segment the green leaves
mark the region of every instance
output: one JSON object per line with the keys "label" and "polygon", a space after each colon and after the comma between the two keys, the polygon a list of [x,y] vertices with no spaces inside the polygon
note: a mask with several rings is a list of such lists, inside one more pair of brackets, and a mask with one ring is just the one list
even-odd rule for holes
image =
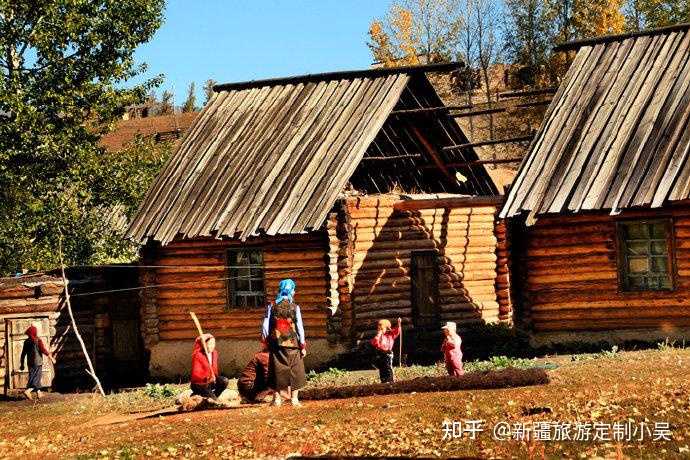
{"label": "green leaves", "polygon": [[162,22],[163,0],[32,0],[19,2],[0,0],[0,195],[0,275],[20,269],[49,269],[56,265],[57,227],[65,234],[67,264],[84,264],[107,260],[123,254],[123,248],[132,246],[122,240],[122,231],[109,228],[111,215],[118,210],[125,213],[134,205],[108,195],[109,191],[119,189],[107,184],[115,178],[130,177],[128,173],[113,174],[113,168],[134,167],[131,162],[115,161],[113,165],[97,144],[101,134],[119,117],[127,105],[140,102],[148,91],[160,82],[160,77],[123,90],[121,84],[144,70],[134,64],[133,55],[137,46],[150,40]]}

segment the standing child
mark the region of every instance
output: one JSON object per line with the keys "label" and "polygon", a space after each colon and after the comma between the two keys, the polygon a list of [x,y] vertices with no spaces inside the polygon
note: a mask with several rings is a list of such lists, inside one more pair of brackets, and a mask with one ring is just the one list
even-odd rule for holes
{"label": "standing child", "polygon": [[462,376],[464,373],[462,361],[461,343],[461,339],[456,330],[456,322],[447,322],[442,328],[445,338],[441,348],[444,354],[444,356],[446,367],[450,376]]}
{"label": "standing child", "polygon": [[24,370],[24,363],[26,359],[29,371],[29,375],[27,387],[24,393],[29,400],[33,399],[31,391],[35,391],[39,399],[42,397],[41,388],[43,357],[45,354],[54,365],[57,362],[51,353],[46,347],[42,340],[37,334],[37,326],[31,325],[25,332],[28,337],[24,342],[20,359],[20,370]]}
{"label": "standing child", "polygon": [[374,365],[379,369],[380,379],[382,383],[391,383],[394,381],[393,366],[393,350],[395,339],[400,335],[401,318],[397,318],[397,326],[393,328],[389,320],[383,319],[378,321],[376,336],[371,340],[371,344],[375,349],[376,353]]}

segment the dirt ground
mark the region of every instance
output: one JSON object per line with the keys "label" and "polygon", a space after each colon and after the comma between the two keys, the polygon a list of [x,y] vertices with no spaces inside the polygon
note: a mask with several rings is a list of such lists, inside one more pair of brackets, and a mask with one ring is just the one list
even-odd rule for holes
{"label": "dirt ground", "polygon": [[[116,417],[142,408],[140,402],[109,397],[106,401],[90,396],[54,396],[40,403],[0,402],[0,457],[79,457],[83,458],[184,457],[238,457],[243,458],[330,455],[462,456],[497,458],[690,458],[690,350],[666,349],[659,350],[603,354],[593,357],[558,358],[559,368],[548,371],[552,383],[542,386],[492,390],[408,394],[310,402],[299,408],[250,406],[235,409],[171,415],[96,427],[94,421],[105,416]],[[576,425],[582,440],[553,440],[538,433],[543,421],[555,422],[550,426],[576,438]],[[521,440],[521,427],[533,427],[533,437],[540,436],[545,440]],[[620,440],[606,439],[616,435],[614,425],[632,427]],[[511,432],[500,431],[495,439],[494,427],[511,427]],[[671,440],[653,440],[654,435],[670,436]],[[592,430],[586,437],[586,426]]]}

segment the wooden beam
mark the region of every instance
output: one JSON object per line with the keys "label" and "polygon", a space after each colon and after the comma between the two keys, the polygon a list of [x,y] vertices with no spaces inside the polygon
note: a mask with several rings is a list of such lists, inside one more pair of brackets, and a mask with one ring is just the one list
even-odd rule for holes
{"label": "wooden beam", "polygon": [[553,49],[554,52],[568,51],[577,50],[581,47],[613,42],[626,39],[672,32],[683,31],[690,29],[690,22],[658,28],[632,32],[621,34],[608,35],[597,37],[579,40],[558,44]]}
{"label": "wooden beam", "polygon": [[531,141],[535,135],[529,135],[497,140],[493,140],[477,142],[473,143],[460,144],[443,147],[442,150],[446,151],[453,150],[483,146],[494,145],[508,143],[515,143]]}
{"label": "wooden beam", "polygon": [[508,110],[505,108],[495,108],[493,109],[488,109],[470,112],[461,113],[455,114],[450,114],[451,117],[456,118],[472,117],[473,116],[490,114],[497,113],[505,112]]}
{"label": "wooden beam", "polygon": [[553,94],[557,91],[557,87],[550,87],[546,88],[538,89],[534,90],[514,91],[499,93],[497,97],[505,99],[508,98],[512,98],[532,96],[546,94]]}
{"label": "wooden beam", "polygon": [[420,142],[431,158],[439,170],[444,174],[451,184],[457,185],[457,178],[452,174],[443,161],[440,155],[433,146],[419,130],[415,125],[409,125],[411,131]]}
{"label": "wooden beam", "polygon": [[422,158],[422,154],[408,154],[406,155],[399,155],[385,156],[381,156],[363,157],[362,160],[387,160],[410,159],[418,159]]}
{"label": "wooden beam", "polygon": [[541,106],[548,105],[552,102],[552,98],[548,100],[538,101],[534,102],[530,102],[517,105],[516,108],[525,108]]}
{"label": "wooden beam", "polygon": [[462,106],[449,106],[427,107],[423,107],[412,109],[401,109],[392,111],[390,115],[412,114],[421,113],[440,111],[465,110],[474,108],[474,105],[466,105]]}
{"label": "wooden beam", "polygon": [[[489,164],[502,164],[517,163],[522,161],[522,158],[508,158],[506,159],[478,160],[462,162],[446,163],[449,168],[453,168],[470,167],[479,166]],[[427,169],[434,168],[434,165],[427,164],[420,167],[423,169]]]}
{"label": "wooden beam", "polygon": [[424,209],[447,208],[457,208],[479,206],[485,206],[498,205],[503,204],[504,196],[498,195],[494,196],[470,196],[444,197],[424,199],[420,199],[402,200],[394,203],[393,208],[397,210],[411,210]]}

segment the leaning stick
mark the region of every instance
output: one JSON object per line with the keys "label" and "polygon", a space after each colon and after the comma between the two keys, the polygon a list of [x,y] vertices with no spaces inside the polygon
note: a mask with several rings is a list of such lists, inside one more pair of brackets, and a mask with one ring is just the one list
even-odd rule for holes
{"label": "leaning stick", "polygon": [[87,373],[89,375],[93,378],[96,383],[97,388],[102,396],[105,396],[104,390],[96,373],[82,337],[78,329],[71,305],[67,279],[66,277],[62,251],[62,237],[60,234],[59,241],[59,253],[63,284],[67,308],[71,321],[74,332],[80,344],[88,366]]}
{"label": "leaning stick", "polygon": [[[190,314],[199,334],[203,349],[207,357],[209,353],[207,346],[206,341],[203,336],[203,331],[199,321],[195,313],[190,311]],[[212,363],[209,363],[211,368],[211,373],[213,373]],[[215,373],[214,376],[215,378]]]}
{"label": "leaning stick", "polygon": [[399,367],[402,367],[402,350],[403,334],[403,330],[402,325],[400,325],[399,340]]}

